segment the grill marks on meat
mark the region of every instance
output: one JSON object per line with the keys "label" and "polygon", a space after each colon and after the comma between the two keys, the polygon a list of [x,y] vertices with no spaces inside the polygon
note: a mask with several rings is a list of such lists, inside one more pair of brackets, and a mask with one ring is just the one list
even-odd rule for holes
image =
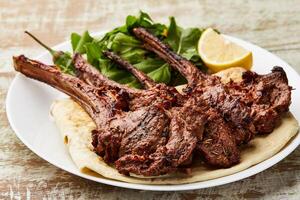
{"label": "grill marks on meat", "polygon": [[141,83],[145,89],[141,90],[133,89],[110,80],[86,62],[80,54],[75,54],[73,60],[76,71],[76,77],[61,73],[55,66],[50,66],[28,59],[24,56],[14,57],[14,65],[16,70],[31,78],[44,82],[56,88],[69,95],[84,108],[94,121],[97,128],[92,133],[94,151],[108,163],[114,163],[117,170],[121,173],[127,175],[131,173],[147,176],[156,176],[172,172],[190,165],[195,154],[199,154],[207,164],[218,167],[229,167],[239,162],[240,155],[239,145],[246,143],[258,133],[270,133],[279,121],[282,113],[287,112],[291,101],[291,87],[289,87],[286,75],[282,68],[276,66],[269,75],[259,75],[250,71],[243,74],[243,80],[239,83],[230,82],[226,84],[221,83],[220,78],[203,73],[187,60],[171,51],[169,47],[142,28],[136,28],[132,30],[136,36],[143,41],[146,48],[154,52],[182,74],[188,80],[188,85],[184,90],[185,94],[179,94],[175,88],[162,84],[157,84],[145,74],[112,52],[103,52],[108,58],[133,74]]}
{"label": "grill marks on meat", "polygon": [[247,72],[243,75],[243,79],[242,83],[236,83],[222,84],[219,78],[204,74],[193,65],[192,63],[178,55],[174,54],[169,48],[155,37],[142,28],[135,28],[133,31],[136,36],[143,41],[146,48],[156,53],[167,62],[175,69],[179,71],[188,81],[188,86],[185,90],[186,94],[192,96],[196,96],[199,101],[204,100],[212,107],[216,108],[235,131],[238,144],[247,143],[256,133],[270,133],[274,128],[277,122],[280,118],[281,113],[286,112],[291,101],[291,89],[288,85],[286,74],[281,67],[275,67],[270,74],[264,75],[258,75],[254,72]]}
{"label": "grill marks on meat", "polygon": [[239,162],[240,154],[235,140],[232,134],[232,130],[224,120],[222,117],[215,109],[211,108],[206,113],[208,116],[208,120],[206,124],[203,139],[199,141],[197,147],[200,152],[203,156],[207,163],[213,166],[220,167],[229,167]]}
{"label": "grill marks on meat", "polygon": [[228,123],[227,123],[233,130],[237,144],[247,143],[253,137],[255,132],[255,128],[251,119],[251,110],[245,103],[240,100],[240,97],[230,95],[228,91],[228,87],[220,83],[212,86],[197,86],[193,91],[190,95],[197,99],[198,103],[203,101],[211,107],[215,109]]}
{"label": "grill marks on meat", "polygon": [[[199,101],[195,98],[190,98],[186,99],[171,87],[169,87],[163,84],[156,84],[146,75],[135,68],[128,63],[123,61],[120,57],[111,52],[105,52],[106,55],[121,66],[130,71],[135,71],[133,74],[142,82],[145,80],[151,84],[145,84],[149,89],[145,93],[148,98],[151,102],[169,102],[172,98],[176,97],[172,107],[163,103],[165,109],[170,108],[171,115],[170,132],[171,134],[168,143],[164,147],[159,149],[154,155],[160,155],[160,159],[155,159],[154,165],[149,160],[153,160],[153,157],[148,157],[144,162],[144,157],[129,156],[121,162],[118,161],[117,167],[125,169],[125,164],[129,162],[136,168],[140,165],[139,174],[145,167],[154,170],[152,173],[156,173],[157,167],[153,168],[153,166],[163,164],[165,166],[171,166],[175,168],[181,164],[186,164],[192,160],[186,157],[186,155],[191,155],[198,142],[203,139],[204,126],[211,127],[215,126],[215,120],[222,124],[223,129],[207,129],[205,139],[213,137],[216,138],[219,134],[223,137],[219,140],[216,140],[217,145],[230,152],[225,152],[225,151],[205,157],[207,164],[216,165],[215,160],[220,160],[221,163],[217,166],[228,167],[239,161],[239,152],[234,139],[230,137],[230,133],[231,129],[221,116],[214,109],[209,107],[207,103],[203,103],[203,100]],[[215,112],[214,117],[208,120],[207,110],[212,110],[209,112]],[[138,105],[142,105],[144,100],[144,95],[141,100],[138,97]],[[201,149],[205,150],[205,146],[200,145]],[[227,141],[223,141],[225,136],[227,137]],[[187,149],[191,150],[188,154],[186,153]],[[165,155],[166,159],[162,159],[163,155]],[[154,88],[158,88],[158,90],[153,90]],[[131,167],[127,170],[133,170]],[[164,169],[161,165],[160,169]]]}
{"label": "grill marks on meat", "polygon": [[280,119],[281,114],[289,110],[289,106],[291,102],[291,88],[288,84],[287,76],[284,71],[281,67],[273,67],[272,73],[264,75],[259,75],[253,72],[247,72],[243,74],[243,82],[238,84],[231,82],[229,85],[231,95],[236,95],[241,97],[242,101],[251,107],[253,121],[258,133],[268,133],[272,132],[277,123],[281,120]]}
{"label": "grill marks on meat", "polygon": [[94,137],[93,144],[98,154],[103,157],[105,161],[110,163],[114,162],[123,156],[130,154],[135,155],[149,155],[153,153],[157,148],[166,144],[168,137],[168,127],[169,119],[167,115],[161,110],[153,106],[148,107],[144,107],[136,110],[132,112],[128,112],[120,116],[116,116],[110,119],[110,121],[107,126],[103,130],[98,132]]}
{"label": "grill marks on meat", "polygon": [[[191,124],[191,118],[184,116],[187,112],[175,111],[172,110],[173,106],[179,105],[177,99],[182,96],[173,88],[160,84],[151,85],[149,89],[136,92],[124,86],[120,87],[117,83],[111,84],[109,80],[94,70],[82,59],[80,55],[76,55],[74,59],[74,64],[79,78],[64,74],[54,67],[48,66],[21,56],[14,58],[15,65],[15,69],[27,76],[44,82],[60,90],[69,95],[85,109],[96,123],[97,129],[92,132],[93,144],[96,153],[103,157],[106,162],[110,163],[114,162],[119,172],[125,174],[133,173],[146,176],[161,175],[173,171],[182,164],[189,162],[197,142],[197,137],[194,133],[195,126]],[[197,127],[198,129],[203,121],[201,115],[194,115],[200,120]],[[203,127],[196,131],[200,135]],[[177,122],[183,125],[177,126]]]}
{"label": "grill marks on meat", "polygon": [[199,102],[205,101],[209,106],[214,108],[229,122],[231,127],[236,130],[233,133],[238,134],[237,139],[237,143],[239,144],[248,142],[255,134],[255,127],[250,119],[251,111],[244,103],[240,101],[240,97],[230,95],[226,86],[220,82],[220,78],[208,75],[203,73],[199,70],[190,62],[184,58],[172,52],[167,45],[163,43],[157,38],[142,28],[135,28],[133,31],[135,35],[143,41],[146,48],[154,52],[167,62],[175,69],[179,71],[188,81],[188,87],[184,90],[188,96],[196,97]]}
{"label": "grill marks on meat", "polygon": [[[81,105],[96,123],[97,127],[101,127],[105,125],[107,120],[111,115],[114,108],[110,98],[104,94],[102,88],[95,88],[88,85],[75,77],[62,73],[54,66],[49,66],[41,63],[37,61],[31,60],[22,55],[13,58],[14,62],[14,66],[16,70],[31,78],[41,81],[48,84],[57,89],[67,94],[72,97],[75,101]],[[110,92],[114,92],[113,90]]]}
{"label": "grill marks on meat", "polygon": [[204,101],[199,102],[197,98],[191,97],[186,101],[185,106],[191,107],[194,106],[194,110],[202,110],[201,116],[205,118],[205,122],[203,127],[203,133],[200,138],[198,133],[198,139],[196,148],[196,152],[202,156],[207,164],[218,167],[229,167],[239,162],[240,157],[240,153],[237,145],[237,141],[234,137],[234,129],[224,119],[220,113],[215,108],[211,107]]}
{"label": "grill marks on meat", "polygon": [[[202,73],[197,67],[184,58],[171,51],[169,47],[143,28],[134,28],[133,32],[138,38],[144,42],[144,46],[149,50],[154,52],[182,74],[188,80],[188,85],[184,90],[186,99],[195,98],[200,107],[204,104],[210,107],[203,140],[199,142],[198,148],[202,153],[207,162],[213,165],[226,167],[238,162],[238,156],[235,145],[246,143],[253,138],[256,133],[271,133],[279,120],[280,122],[280,115],[288,110],[291,100],[291,88],[288,84],[287,78],[284,70],[280,67],[275,67],[270,74],[264,75],[259,75],[254,72],[249,71],[244,73],[242,83],[237,83],[231,82],[227,84],[222,84],[220,78]],[[225,143],[229,145],[223,149]],[[222,157],[222,155],[227,155],[227,157]]]}
{"label": "grill marks on meat", "polygon": [[168,142],[164,145],[159,147],[154,153],[149,155],[150,156],[132,154],[127,155],[117,160],[116,164],[116,168],[122,173],[127,174],[130,172],[137,174],[142,174],[148,176],[152,176],[159,175],[174,171],[180,166],[190,164],[193,152],[197,144],[198,137],[202,137],[206,117],[203,113],[199,108],[193,109],[192,105],[187,105],[182,108],[176,107],[171,110],[171,117],[169,126],[169,132],[165,132],[168,136]]}

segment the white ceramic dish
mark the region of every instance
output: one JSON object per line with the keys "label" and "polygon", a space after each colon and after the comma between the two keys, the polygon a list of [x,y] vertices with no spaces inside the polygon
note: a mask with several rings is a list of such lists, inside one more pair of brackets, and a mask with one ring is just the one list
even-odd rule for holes
{"label": "white ceramic dish", "polygon": [[[211,180],[187,184],[173,185],[148,185],[127,183],[108,179],[91,176],[80,172],[72,161],[67,150],[64,145],[60,134],[54,123],[49,116],[49,109],[52,101],[65,95],[49,86],[39,82],[30,79],[20,74],[17,74],[9,89],[6,101],[7,116],[11,126],[17,135],[24,144],[39,156],[54,165],[73,174],[98,182],[110,185],[127,188],[147,190],[165,191],[186,190],[205,188],[224,184],[240,180],[258,173],[272,166],[290,154],[300,143],[300,134],[297,134],[287,146],[275,155],[268,159],[243,171],[227,176]],[[225,36],[230,40],[253,52],[254,62],[253,70],[262,74],[270,72],[273,66],[282,66],[287,73],[290,85],[295,89],[292,94],[292,104],[289,108],[298,121],[300,121],[300,106],[295,102],[300,102],[300,94],[298,91],[300,88],[300,77],[294,69],[281,59],[267,51],[255,45],[233,37]],[[35,59],[51,64],[52,60],[50,54],[45,51]],[[69,41],[56,45],[54,48],[60,50],[71,50],[71,46]],[[93,35],[101,35],[101,33],[97,33]]]}

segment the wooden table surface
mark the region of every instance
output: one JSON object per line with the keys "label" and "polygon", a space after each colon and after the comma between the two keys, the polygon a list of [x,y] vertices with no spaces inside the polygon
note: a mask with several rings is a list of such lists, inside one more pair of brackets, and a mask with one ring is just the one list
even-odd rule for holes
{"label": "wooden table surface", "polygon": [[225,1],[196,1],[164,0],[153,1],[125,0],[119,1],[115,0],[95,1],[64,1],[60,0],[48,1],[34,1],[30,0],[6,1],[0,0],[0,199],[137,199],[195,199],[199,198],[212,199],[249,199],[253,198],[268,199],[300,199],[300,148],[296,149],[292,154],[275,166],[252,177],[234,183],[212,188],[183,192],[161,192],[139,191],[108,186],[80,178],[62,170],[50,164],[37,156],[26,147],[16,136],[10,127],[5,112],[5,98],[9,85],[15,74],[12,67],[11,56],[22,54],[32,57],[36,56],[44,50],[23,34],[24,29],[34,33],[43,41],[50,45],[54,45],[67,39],[71,32],[82,32],[87,29],[92,32],[110,29],[114,26],[121,25],[128,14],[135,14],[140,9],[148,11],[156,21],[167,22],[169,16],[175,16],[179,23],[188,26],[196,26],[203,27],[212,26],[218,28],[221,32],[242,38],[269,50],[283,59],[300,72],[300,0],[294,0],[276,1],[272,0],[266,1],[237,1],[233,0]]}

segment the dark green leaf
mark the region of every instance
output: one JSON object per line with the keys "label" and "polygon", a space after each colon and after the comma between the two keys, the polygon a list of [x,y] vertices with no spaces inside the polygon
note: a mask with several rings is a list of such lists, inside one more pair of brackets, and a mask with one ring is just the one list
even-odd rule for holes
{"label": "dark green leaf", "polygon": [[73,51],[74,52],[82,54],[86,53],[85,52],[85,48],[84,46],[85,44],[93,41],[93,38],[89,35],[88,31],[85,31],[82,35],[82,36],[79,35],[75,33],[71,34],[71,40]]}
{"label": "dark green leaf", "polygon": [[181,36],[181,32],[182,32],[181,28],[177,26],[176,22],[174,17],[170,17],[170,24],[167,32],[167,36],[165,40],[173,50],[173,51],[177,52],[178,49],[180,44]]}
{"label": "dark green leaf", "polygon": [[[141,11],[138,17],[129,15],[126,19],[125,25],[118,27],[107,33],[102,38],[98,39],[92,38],[87,31],[81,35],[74,33],[71,36],[71,40],[73,51],[86,55],[89,63],[96,67],[102,73],[111,79],[123,84],[127,84],[128,86],[140,88],[141,86],[135,77],[125,70],[121,68],[107,58],[102,53],[103,51],[108,50],[113,51],[142,71],[150,76],[154,81],[174,85],[185,83],[185,79],[176,71],[171,69],[166,62],[161,59],[155,54],[143,48],[142,44],[135,36],[132,32],[132,29],[136,27],[143,27],[169,45],[174,51],[192,62],[201,69],[203,68],[202,62],[197,52],[197,43],[200,37],[202,30],[194,28],[183,29],[177,25],[174,17],[170,17],[170,23],[168,27],[165,24],[155,23],[147,13]],[[62,69],[69,73],[74,73],[74,69],[70,62],[71,58],[71,54],[60,56],[63,58],[58,62]]]}
{"label": "dark green leaf", "polygon": [[111,42],[112,42],[111,47],[112,50],[116,52],[120,52],[128,50],[128,48],[134,48],[138,47],[141,48],[141,42],[134,37],[132,36],[127,35],[123,33],[117,33]]}
{"label": "dark green leaf", "polygon": [[134,66],[145,73],[149,73],[155,70],[165,63],[163,60],[156,58],[147,58],[136,64]]}
{"label": "dark green leaf", "polygon": [[73,52],[74,52],[78,44],[81,37],[80,35],[76,33],[72,33],[71,36],[71,41]]}
{"label": "dark green leaf", "polygon": [[135,16],[129,15],[128,17],[127,15],[126,22],[127,29],[130,28],[134,27],[137,22],[137,18]]}
{"label": "dark green leaf", "polygon": [[98,65],[101,54],[101,50],[102,50],[100,45],[96,43],[86,43],[85,45],[85,49],[87,57],[88,62],[93,65],[96,66]]}
{"label": "dark green leaf", "polygon": [[152,78],[155,82],[168,84],[170,82],[171,78],[171,74],[168,64],[163,64],[163,65],[151,72],[147,74],[148,76]]}

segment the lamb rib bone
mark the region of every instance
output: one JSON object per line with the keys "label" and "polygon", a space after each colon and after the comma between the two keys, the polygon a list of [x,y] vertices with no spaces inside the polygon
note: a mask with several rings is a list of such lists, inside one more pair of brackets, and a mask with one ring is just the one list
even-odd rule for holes
{"label": "lamb rib bone", "polygon": [[[231,136],[232,128],[226,123],[222,117],[214,108],[210,108],[207,104],[199,104],[195,98],[184,99],[173,87],[166,86],[165,84],[156,84],[155,87],[148,89],[148,91],[152,90],[158,86],[162,86],[158,90],[164,94],[173,93],[180,97],[180,101],[176,103],[178,107],[174,107],[170,110],[173,112],[171,122],[171,127],[179,129],[177,125],[181,124],[179,127],[183,127],[188,123],[192,124],[194,134],[197,136],[197,150],[204,158],[208,164],[220,167],[229,167],[239,162],[240,154],[236,144],[235,139]],[[117,60],[117,63],[122,67],[136,70],[134,74],[140,80],[152,80],[148,76],[112,52],[109,53],[113,56],[109,56],[113,61]],[[182,120],[180,116],[184,116],[185,120]],[[181,132],[185,130],[181,128]],[[186,161],[184,164],[190,163]],[[204,136],[202,135],[204,130]]]}
{"label": "lamb rib bone", "polygon": [[189,61],[174,53],[164,44],[157,38],[142,28],[134,28],[133,31],[135,35],[143,41],[146,48],[154,52],[176,69],[188,80],[188,86],[185,91],[192,95],[200,97],[200,99],[208,100],[211,106],[216,107],[222,114],[226,120],[230,122],[237,132],[238,143],[244,143],[250,140],[257,133],[271,133],[278,123],[282,114],[288,111],[291,100],[291,88],[288,84],[288,80],[285,71],[280,67],[274,67],[271,73],[264,75],[259,75],[254,72],[248,71],[244,73],[242,82],[225,84],[220,83],[220,79],[203,73]]}
{"label": "lamb rib bone", "polygon": [[251,110],[242,102],[241,102],[239,97],[228,94],[226,86],[221,83],[220,78],[203,73],[195,66],[191,62],[171,51],[167,45],[162,42],[156,37],[142,28],[134,28],[133,31],[137,38],[141,39],[144,43],[144,47],[154,52],[172,66],[174,69],[179,71],[188,81],[188,85],[185,90],[188,96],[193,96],[197,98],[199,102],[205,101],[209,106],[216,108],[225,119],[231,123],[231,126],[235,131],[237,142],[239,144],[248,142],[255,135],[255,128],[251,120]]}
{"label": "lamb rib bone", "polygon": [[[97,153],[103,157],[106,162],[111,163],[115,162],[117,168],[119,172],[124,174],[133,173],[140,175],[151,176],[160,175],[174,171],[183,163],[190,159],[196,146],[197,140],[194,129],[201,129],[204,124],[200,121],[205,117],[198,114],[192,116],[200,117],[199,126],[190,127],[191,123],[185,123],[186,117],[182,116],[179,120],[184,126],[178,126],[177,117],[186,113],[180,113],[172,118],[171,107],[166,107],[158,101],[147,106],[140,107],[133,110],[124,111],[118,107],[112,112],[116,100],[121,100],[106,94],[116,88],[102,86],[97,88],[87,84],[76,77],[61,73],[56,67],[45,65],[39,62],[28,59],[24,56],[14,57],[14,65],[16,70],[31,78],[41,81],[50,85],[69,95],[83,107],[90,115],[95,122],[97,126],[96,134],[93,134],[93,144]],[[170,128],[169,124],[173,124]]]}
{"label": "lamb rib bone", "polygon": [[125,69],[133,74],[139,81],[144,87],[149,88],[154,87],[156,84],[153,80],[142,72],[143,71],[138,70],[128,62],[122,59],[114,53],[109,51],[106,51],[102,53],[104,53],[107,57],[115,62]]}

